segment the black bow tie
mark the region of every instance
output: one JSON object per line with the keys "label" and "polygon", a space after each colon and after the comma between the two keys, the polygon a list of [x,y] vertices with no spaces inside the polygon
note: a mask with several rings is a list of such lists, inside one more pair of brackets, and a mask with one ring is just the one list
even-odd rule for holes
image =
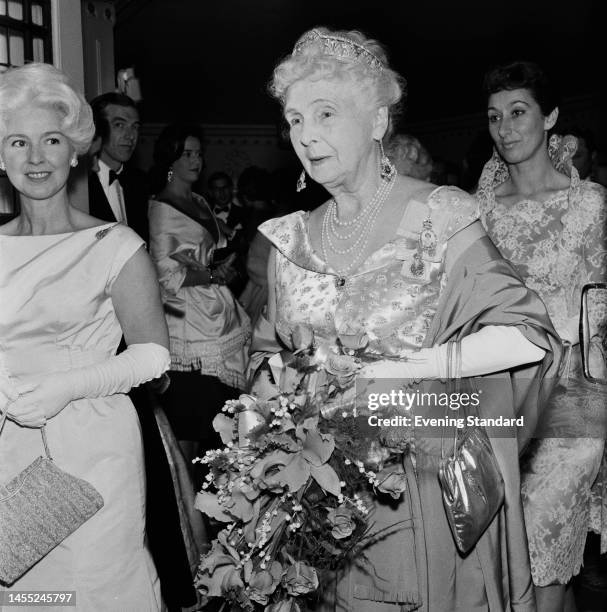
{"label": "black bow tie", "polygon": [[111,186],[116,179],[120,184],[122,177],[122,173],[118,173],[113,170],[110,169],[109,174],[109,185]]}
{"label": "black bow tie", "polygon": [[218,214],[225,212],[229,212],[230,210],[230,206],[228,205],[223,207],[217,206],[215,208],[215,213]]}

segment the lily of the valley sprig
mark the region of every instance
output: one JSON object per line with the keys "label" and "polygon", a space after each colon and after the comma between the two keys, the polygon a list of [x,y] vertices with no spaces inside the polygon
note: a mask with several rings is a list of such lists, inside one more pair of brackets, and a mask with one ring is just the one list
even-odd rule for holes
{"label": "lily of the valley sprig", "polygon": [[223,598],[231,610],[298,611],[308,600],[320,598],[319,586],[326,570],[333,570],[364,560],[364,550],[379,534],[374,532],[369,510],[372,494],[382,491],[396,497],[403,491],[405,480],[396,468],[385,465],[389,455],[376,439],[360,431],[352,435],[365,422],[357,417],[353,401],[354,380],[361,363],[359,356],[367,342],[365,335],[345,334],[339,343],[337,352],[316,341],[311,329],[301,326],[292,333],[294,353],[282,364],[274,382],[266,373],[259,377],[252,394],[228,401],[213,423],[225,447],[210,451],[200,461],[208,467],[208,475],[196,502],[197,509],[225,525],[200,564],[196,580],[197,589],[207,598]]}

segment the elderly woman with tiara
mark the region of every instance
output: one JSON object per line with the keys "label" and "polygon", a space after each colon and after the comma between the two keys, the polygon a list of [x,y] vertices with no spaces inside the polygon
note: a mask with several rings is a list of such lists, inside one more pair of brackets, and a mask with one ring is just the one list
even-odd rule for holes
{"label": "elderly woman with tiara", "polygon": [[[58,467],[91,483],[103,497],[104,506],[10,587],[15,591],[75,591],[78,610],[158,610],[162,607],[158,577],[145,541],[145,486],[141,435],[137,415],[126,393],[133,387],[160,376],[169,366],[168,337],[154,269],[141,239],[124,224],[105,223],[71,206],[66,185],[71,168],[88,149],[94,133],[91,109],[82,96],[73,89],[64,74],[47,64],[31,64],[0,74],[0,166],[20,196],[20,215],[0,227],[0,362],[4,363],[5,375],[0,374],[0,405],[8,416],[0,436],[0,483],[8,482],[42,453],[42,430]],[[119,355],[114,354],[123,335],[128,347]]]}
{"label": "elderly woman with tiara", "polygon": [[[300,324],[311,326],[317,337],[336,345],[340,333],[367,335],[369,363],[359,373],[364,378],[437,379],[446,377],[448,340],[460,342],[463,377],[499,372],[509,392],[493,395],[491,407],[505,415],[517,412],[534,415],[539,397],[547,391],[549,376],[560,356],[553,353],[559,346],[541,301],[527,290],[491,243],[477,219],[477,203],[463,191],[398,175],[382,149],[403,96],[404,80],[389,67],[383,46],[356,31],[338,32],[319,27],[304,34],[275,70],[270,90],[281,103],[293,146],[303,166],[299,189],[310,179],[322,184],[332,198],[311,213],[298,212],[266,222],[259,229],[274,244],[268,266],[269,295],[267,317],[258,322],[253,349],[279,350],[281,343],[292,347],[291,331]],[[377,497],[373,510],[374,530],[400,524],[366,550],[367,566],[354,565],[335,581],[335,589],[325,588],[327,608],[361,612],[423,609],[427,611],[533,609],[533,596],[519,494],[517,442],[514,438],[491,440],[506,484],[506,502],[471,552],[463,558],[458,553],[445,516],[438,480],[441,440],[423,437],[413,428],[400,432],[408,487],[399,503],[384,503]],[[530,376],[511,392],[509,368]]]}

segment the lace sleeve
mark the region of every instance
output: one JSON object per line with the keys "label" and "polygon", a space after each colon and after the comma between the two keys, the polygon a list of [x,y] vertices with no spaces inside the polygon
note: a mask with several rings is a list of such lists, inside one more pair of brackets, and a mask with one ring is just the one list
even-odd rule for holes
{"label": "lace sleeve", "polygon": [[581,214],[588,219],[582,241],[582,253],[586,271],[586,277],[585,282],[607,282],[607,190],[599,184],[588,182],[582,182],[582,191],[580,201]]}
{"label": "lace sleeve", "polygon": [[[607,282],[607,190],[600,185],[589,182],[582,183],[584,188],[581,206],[588,216],[590,221],[588,231],[584,236],[583,249],[583,254],[586,270],[586,282]],[[596,352],[603,357],[597,361],[605,368],[605,355],[607,351],[607,299],[603,293],[599,299],[594,301],[590,308],[588,313],[591,329],[596,330],[591,343],[591,354]]]}

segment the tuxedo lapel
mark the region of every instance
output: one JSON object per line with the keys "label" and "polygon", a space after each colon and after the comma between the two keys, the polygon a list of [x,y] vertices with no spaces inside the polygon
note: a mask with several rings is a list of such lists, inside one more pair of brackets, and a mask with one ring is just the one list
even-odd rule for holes
{"label": "tuxedo lapel", "polygon": [[[124,169],[120,176],[120,185],[121,185],[128,225],[147,242],[149,234],[147,214],[148,198],[147,186],[141,173],[137,173],[129,169]],[[101,184],[98,175],[94,172],[90,172],[88,181],[89,189],[89,214],[103,221],[117,221],[117,220]]]}
{"label": "tuxedo lapel", "polygon": [[88,177],[89,199],[89,213],[93,216],[101,220],[111,222],[117,220],[112,210],[99,179],[98,175],[94,172],[90,172]]}
{"label": "tuxedo lapel", "polygon": [[227,225],[233,228],[237,226],[240,223],[243,227],[245,224],[245,220],[246,214],[244,208],[233,204],[231,207],[226,221]]}
{"label": "tuxedo lapel", "polygon": [[127,166],[123,170],[120,176],[120,182],[123,192],[125,208],[129,227],[136,231],[147,243],[149,238],[148,217],[147,213],[149,196],[146,182],[143,173],[133,168]]}

